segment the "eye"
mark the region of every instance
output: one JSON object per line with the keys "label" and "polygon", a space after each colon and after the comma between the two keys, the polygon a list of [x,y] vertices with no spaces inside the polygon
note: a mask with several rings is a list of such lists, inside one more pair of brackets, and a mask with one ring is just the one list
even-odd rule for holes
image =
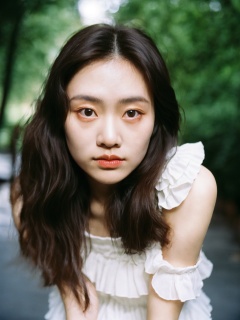
{"label": "eye", "polygon": [[142,114],[138,111],[136,110],[131,110],[133,109],[126,111],[124,115],[124,117],[128,118],[132,118],[132,119],[136,118]]}
{"label": "eye", "polygon": [[95,117],[97,116],[94,110],[89,108],[84,108],[78,111],[80,114],[82,116],[86,118],[90,118]]}

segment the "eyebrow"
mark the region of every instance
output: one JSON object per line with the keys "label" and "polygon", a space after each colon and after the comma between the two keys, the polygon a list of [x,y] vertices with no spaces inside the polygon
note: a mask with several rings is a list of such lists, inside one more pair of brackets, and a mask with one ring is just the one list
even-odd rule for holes
{"label": "eyebrow", "polygon": [[[73,100],[84,100],[86,101],[100,104],[104,101],[96,97],[88,95],[77,95],[70,98],[70,102]],[[127,104],[137,102],[150,103],[150,101],[145,98],[141,96],[131,96],[133,97],[129,97],[121,99],[119,101],[120,104]]]}
{"label": "eyebrow", "polygon": [[93,96],[85,95],[75,95],[77,96],[73,96],[72,99],[71,97],[69,101],[76,100],[83,100],[91,102],[100,103],[102,102],[102,100]]}
{"label": "eyebrow", "polygon": [[122,104],[127,104],[135,102],[151,103],[150,102],[150,101],[143,97],[139,96],[134,96],[132,97],[131,97],[120,99],[119,103],[120,102]]}

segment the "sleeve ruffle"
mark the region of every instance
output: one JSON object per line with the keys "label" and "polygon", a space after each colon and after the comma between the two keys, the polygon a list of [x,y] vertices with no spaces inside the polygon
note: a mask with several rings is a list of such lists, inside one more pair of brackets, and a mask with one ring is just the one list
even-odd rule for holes
{"label": "sleeve ruffle", "polygon": [[158,204],[160,208],[171,209],[181,204],[186,198],[192,186],[192,185],[198,174],[205,155],[204,154],[204,149],[202,143],[198,142],[199,143],[185,144],[176,148],[171,149],[167,156],[167,163],[159,181],[156,186],[157,193],[158,199]]}
{"label": "sleeve ruffle", "polygon": [[147,258],[145,264],[145,269],[146,273],[153,274],[152,285],[156,293],[162,298],[166,300],[179,300],[183,302],[189,300],[194,299],[200,295],[203,284],[203,280],[209,277],[212,271],[212,264],[206,257],[202,251],[201,251],[198,262],[195,265],[187,267],[175,267],[163,259],[161,249],[156,246],[156,247],[149,251],[148,250]]}

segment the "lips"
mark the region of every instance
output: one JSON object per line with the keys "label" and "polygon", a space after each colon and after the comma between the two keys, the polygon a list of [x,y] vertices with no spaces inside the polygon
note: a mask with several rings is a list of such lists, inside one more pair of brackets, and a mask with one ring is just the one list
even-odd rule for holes
{"label": "lips", "polygon": [[106,169],[115,169],[121,166],[124,160],[124,159],[121,158],[115,155],[103,155],[95,159],[100,167]]}
{"label": "lips", "polygon": [[123,159],[115,155],[103,155],[99,157],[95,160],[106,160],[110,161],[115,160],[123,160]]}

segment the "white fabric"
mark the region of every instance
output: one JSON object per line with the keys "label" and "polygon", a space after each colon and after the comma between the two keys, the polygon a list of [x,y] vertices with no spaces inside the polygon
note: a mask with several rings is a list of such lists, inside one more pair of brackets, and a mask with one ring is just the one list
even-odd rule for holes
{"label": "white fabric", "polygon": [[167,161],[165,169],[162,174],[156,187],[158,198],[158,203],[160,207],[167,209],[171,209],[178,206],[187,196],[196,177],[199,172],[201,163],[203,162],[204,156],[204,151],[202,143],[198,142],[193,144],[185,144],[179,147],[171,149],[167,156]]}
{"label": "white fabric", "polygon": [[115,239],[98,237],[90,235],[86,233],[86,237],[91,237],[91,250],[86,260],[83,271],[96,286],[97,291],[117,297],[138,298],[142,295],[147,295],[148,291],[146,280],[148,276],[145,272],[143,267],[146,259],[145,255],[138,255],[138,254],[131,256],[124,254],[120,238]]}
{"label": "white fabric", "polygon": [[[185,302],[178,320],[211,320],[211,307],[209,298],[202,292],[203,280],[211,275],[212,265],[201,251],[197,265],[181,268],[176,268],[163,259],[161,248],[159,244],[154,244],[143,253],[131,255],[125,255],[120,238],[111,239],[91,235],[86,232],[89,252],[85,261],[83,271],[86,275],[95,285],[99,296],[100,306],[98,320],[146,320],[146,311],[149,275],[153,273],[152,285],[157,294],[161,297],[168,300],[180,300]],[[184,145],[169,152],[166,167],[156,188],[160,207],[169,209],[177,206],[186,198],[199,171],[204,155],[202,143]],[[54,286],[49,297],[49,311],[44,318],[50,320],[65,320],[65,314],[63,305],[58,289]]]}
{"label": "white fabric", "polygon": [[154,274],[152,281],[152,285],[157,294],[161,297],[167,300],[179,300],[183,302],[189,300],[194,299],[200,295],[203,284],[202,280],[207,278],[210,276],[212,269],[212,263],[208,260],[206,258],[203,252],[200,253],[199,259],[196,265],[183,268],[184,267],[174,267],[169,263],[163,259],[161,250],[160,245],[156,245],[149,251],[147,251],[147,257],[145,265],[145,269],[148,274]]}

